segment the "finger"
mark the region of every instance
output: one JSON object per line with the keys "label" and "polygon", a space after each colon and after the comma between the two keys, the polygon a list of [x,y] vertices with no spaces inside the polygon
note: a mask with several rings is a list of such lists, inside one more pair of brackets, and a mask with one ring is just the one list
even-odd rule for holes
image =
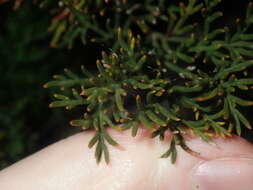
{"label": "finger", "polygon": [[105,190],[109,189],[126,190],[131,189],[170,190],[168,189],[186,190],[192,188],[193,179],[191,179],[193,167],[202,162],[226,156],[235,157],[242,155],[249,157],[253,155],[253,151],[252,146],[244,140],[236,137],[229,139],[213,139],[217,145],[216,147],[208,144],[197,138],[188,138],[187,144],[194,150],[201,153],[200,157],[193,156],[178,148],[178,156],[176,164],[172,165],[168,159],[159,159],[160,155],[167,150],[170,138],[169,134],[163,143],[157,139],[150,139],[149,134],[143,130],[133,139],[129,132],[117,132],[109,130],[110,134],[121,144],[119,148],[110,147],[110,156],[111,160],[109,166],[103,162],[97,165],[94,156],[94,149],[88,149],[87,145],[94,132],[86,132],[78,134],[56,143],[8,168],[0,173],[0,185],[3,189],[10,190],[23,189],[27,190],[32,189],[55,190],[59,189],[63,190],[67,189],[80,190],[78,189],[97,190]]}

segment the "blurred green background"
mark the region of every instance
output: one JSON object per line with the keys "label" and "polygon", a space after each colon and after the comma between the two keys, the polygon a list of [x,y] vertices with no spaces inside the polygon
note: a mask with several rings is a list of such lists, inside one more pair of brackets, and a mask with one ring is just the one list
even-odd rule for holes
{"label": "blurred green background", "polygon": [[50,89],[43,89],[43,84],[50,80],[52,75],[57,73],[61,73],[64,67],[72,67],[73,63],[80,65],[79,61],[84,54],[77,53],[83,49],[79,48],[70,50],[62,49],[54,49],[49,47],[50,37],[48,30],[50,23],[50,16],[47,9],[43,10],[32,4],[31,1],[27,1],[17,10],[13,10],[13,3],[10,2],[0,5],[0,70],[1,78],[0,83],[1,87],[0,94],[0,169],[36,151],[49,144],[76,131],[68,126],[68,119],[72,116],[59,109],[49,109],[48,105],[52,99],[50,97],[51,94]]}
{"label": "blurred green background", "polygon": [[[73,49],[70,50],[62,48],[56,49],[49,47],[51,35],[48,31],[51,17],[48,9],[40,9],[30,1],[25,1],[18,10],[13,10],[13,2],[8,2],[0,5],[0,77],[1,75],[0,84],[1,88],[0,93],[0,169],[5,167],[42,148],[50,144],[79,130],[69,127],[68,121],[74,118],[78,117],[78,111],[67,112],[61,109],[49,109],[48,105],[52,99],[52,89],[43,89],[43,84],[50,80],[53,74],[62,73],[64,68],[78,69],[81,64],[93,66],[103,46],[98,44],[91,44],[85,47],[80,44],[76,43]],[[244,14],[246,4],[239,2],[236,4],[227,4],[226,9],[235,19],[234,13]],[[252,132],[244,130],[242,135],[251,141],[252,138]],[[246,113],[250,119],[252,109]]]}
{"label": "blurred green background", "polygon": [[32,6],[28,4],[22,6],[22,8],[16,11],[12,10],[12,3],[7,3],[0,6],[1,29],[0,32],[0,60],[1,64],[0,68],[1,78],[0,83],[2,88],[0,94],[0,143],[1,147],[0,152],[0,169],[20,159],[27,154],[34,151],[45,144],[45,140],[51,138],[48,136],[53,136],[56,127],[61,125],[56,125],[57,122],[63,122],[58,118],[62,113],[58,110],[49,110],[46,105],[48,101],[48,92],[42,89],[42,85],[49,77],[51,73],[59,67],[60,59],[59,52],[49,51],[46,40],[48,36],[47,32],[48,18],[44,16],[40,18],[41,10],[30,11]]}

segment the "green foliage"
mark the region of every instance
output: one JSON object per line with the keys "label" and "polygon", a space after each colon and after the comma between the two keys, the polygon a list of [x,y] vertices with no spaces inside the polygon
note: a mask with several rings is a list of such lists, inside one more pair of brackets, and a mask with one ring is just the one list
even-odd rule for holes
{"label": "green foliage", "polygon": [[[63,89],[63,94],[54,95],[58,100],[51,103],[49,107],[63,107],[70,109],[80,106],[86,109],[81,119],[73,121],[69,124],[85,129],[93,129],[97,132],[90,142],[89,147],[96,145],[95,157],[98,163],[103,155],[107,164],[109,160],[107,144],[118,146],[106,131],[107,126],[117,130],[126,130],[131,128],[133,137],[137,133],[139,124],[143,124],[152,133],[152,137],[159,136],[162,141],[167,130],[171,131],[173,135],[170,147],[162,157],[167,157],[171,155],[172,163],[176,161],[176,145],[180,145],[183,149],[192,154],[198,154],[185,145],[183,136],[188,129],[204,140],[210,143],[212,135],[210,130],[218,136],[227,137],[234,133],[241,136],[241,127],[244,126],[251,129],[249,121],[241,112],[244,106],[253,106],[253,101],[244,99],[240,94],[251,91],[253,82],[250,70],[253,65],[253,48],[252,44],[253,36],[249,29],[253,21],[252,3],[249,4],[244,19],[237,19],[234,26],[219,26],[218,21],[222,19],[223,13],[215,9],[222,0],[206,0],[202,1],[190,0],[178,3],[169,3],[163,0],[131,1],[124,0],[108,1],[63,0],[59,2],[58,14],[54,19],[50,28],[55,33],[50,45],[55,46],[73,45],[75,41],[80,40],[85,44],[95,42],[102,43],[111,48],[110,52],[103,51],[100,59],[96,61],[97,72],[91,72],[84,67],[80,68],[84,74],[80,76],[66,70],[64,75],[57,75],[54,80],[47,83],[43,87],[58,87]],[[69,89],[73,90],[69,96]]]}

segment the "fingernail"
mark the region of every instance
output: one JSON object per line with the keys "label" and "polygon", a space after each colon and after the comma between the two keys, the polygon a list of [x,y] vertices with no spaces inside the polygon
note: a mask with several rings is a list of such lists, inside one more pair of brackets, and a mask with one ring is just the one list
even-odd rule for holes
{"label": "fingernail", "polygon": [[249,190],[253,190],[253,158],[222,158],[214,160],[207,161],[193,168],[191,175],[191,186],[192,184],[191,190]]}

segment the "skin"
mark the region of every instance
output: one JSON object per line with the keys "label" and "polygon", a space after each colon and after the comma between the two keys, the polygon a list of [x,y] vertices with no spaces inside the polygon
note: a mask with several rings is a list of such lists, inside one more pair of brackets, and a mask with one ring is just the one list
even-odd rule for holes
{"label": "skin", "polygon": [[[94,134],[94,132],[90,131],[83,132],[69,137],[49,146],[38,152],[22,160],[0,172],[0,186],[2,190],[97,190],[173,190],[216,189],[216,190],[229,188],[231,190],[240,189],[240,183],[252,183],[251,180],[245,181],[247,178],[253,179],[253,170],[248,170],[248,165],[243,164],[246,158],[247,163],[253,159],[253,145],[249,143],[245,140],[236,136],[229,138],[214,138],[213,141],[216,145],[210,145],[200,139],[189,134],[185,134],[187,145],[195,151],[200,152],[200,156],[194,156],[187,153],[178,147],[178,156],[175,165],[171,164],[170,158],[166,159],[159,158],[167,149],[171,138],[171,134],[167,134],[163,142],[157,138],[153,139],[149,138],[150,133],[141,128],[135,138],[131,137],[130,131],[120,132],[108,129],[109,134],[121,145],[117,147],[108,146],[110,153],[110,161],[109,165],[105,165],[104,159],[98,166],[94,157],[94,152],[95,148],[90,149],[86,146]],[[227,183],[223,186],[217,186],[208,175],[208,172],[212,173],[212,169],[208,168],[207,175],[202,172],[203,168],[207,168],[205,163],[213,163],[220,159],[225,159],[226,164],[220,164],[218,171],[223,171],[221,167],[231,164],[237,166],[237,170],[241,170],[235,180],[231,180],[231,184]],[[198,177],[204,182],[200,186],[194,177]],[[218,176],[220,178],[230,180],[230,173],[223,178]],[[240,190],[253,190],[247,187]],[[201,170],[196,169],[200,165]]]}

